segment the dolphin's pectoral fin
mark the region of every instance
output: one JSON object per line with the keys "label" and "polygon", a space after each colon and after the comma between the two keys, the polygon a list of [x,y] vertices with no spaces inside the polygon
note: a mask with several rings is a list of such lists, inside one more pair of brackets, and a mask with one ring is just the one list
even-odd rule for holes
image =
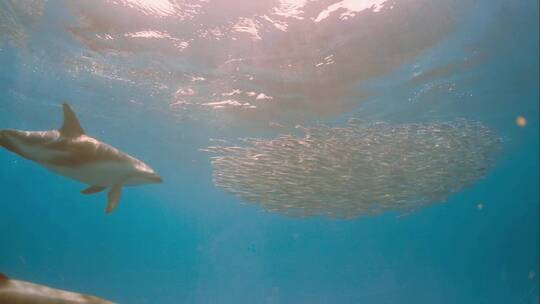
{"label": "dolphin's pectoral fin", "polygon": [[109,214],[116,208],[120,199],[121,195],[121,185],[114,185],[108,194],[108,202],[106,210],[106,213]]}
{"label": "dolphin's pectoral fin", "polygon": [[80,124],[76,115],[69,105],[63,104],[64,119],[63,124],[59,130],[62,136],[69,137],[77,137],[86,134],[80,125]]}
{"label": "dolphin's pectoral fin", "polygon": [[102,191],[106,189],[106,187],[98,186],[91,186],[85,189],[81,190],[81,194],[89,195],[90,194],[94,194]]}

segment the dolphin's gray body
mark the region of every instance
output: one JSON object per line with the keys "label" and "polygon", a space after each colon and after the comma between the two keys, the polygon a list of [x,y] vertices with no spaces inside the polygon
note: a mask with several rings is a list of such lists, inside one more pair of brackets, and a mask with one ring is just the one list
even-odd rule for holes
{"label": "dolphin's gray body", "polygon": [[100,192],[109,187],[107,213],[112,212],[117,205],[120,198],[122,186],[132,186],[162,182],[161,178],[156,174],[152,168],[141,161],[115,148],[85,134],[75,114],[67,104],[63,104],[64,119],[62,127],[58,130],[40,131],[0,130],[0,146],[5,148],[27,159],[31,160],[56,173],[89,185],[90,186],[80,192],[84,194],[90,194]]}
{"label": "dolphin's gray body", "polygon": [[0,274],[0,303],[5,304],[113,304],[113,302],[108,301],[92,296],[52,288],[28,282],[11,279],[1,273]]}

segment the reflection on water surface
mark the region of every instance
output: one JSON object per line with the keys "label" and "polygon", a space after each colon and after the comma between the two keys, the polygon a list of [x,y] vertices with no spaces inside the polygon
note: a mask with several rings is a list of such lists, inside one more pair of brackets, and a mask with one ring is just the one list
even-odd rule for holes
{"label": "reflection on water surface", "polygon": [[[455,25],[451,17],[452,8],[444,1],[367,1],[244,1],[100,1],[89,4],[70,3],[70,8],[79,21],[67,27],[74,37],[87,47],[105,57],[80,57],[67,59],[68,69],[93,71],[93,66],[108,65],[102,69],[113,78],[138,82],[160,83],[169,94],[171,109],[183,112],[186,108],[199,108],[259,117],[276,118],[297,114],[333,115],[341,113],[360,103],[372,93],[358,88],[362,81],[384,76],[445,38]],[[115,59],[123,64],[114,66]]]}

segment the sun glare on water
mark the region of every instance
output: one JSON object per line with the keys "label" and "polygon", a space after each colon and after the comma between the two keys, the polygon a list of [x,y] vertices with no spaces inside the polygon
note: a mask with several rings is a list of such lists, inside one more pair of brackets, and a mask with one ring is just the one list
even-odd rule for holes
{"label": "sun glare on water", "polygon": [[142,12],[147,15],[152,15],[162,17],[170,16],[175,14],[176,10],[176,6],[168,0],[113,0],[112,3],[127,6],[138,10]]}

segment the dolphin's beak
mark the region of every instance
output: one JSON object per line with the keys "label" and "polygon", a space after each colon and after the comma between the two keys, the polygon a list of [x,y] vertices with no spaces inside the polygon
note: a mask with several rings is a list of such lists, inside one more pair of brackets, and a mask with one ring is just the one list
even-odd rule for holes
{"label": "dolphin's beak", "polygon": [[4,140],[5,136],[4,135],[4,131],[2,130],[0,130],[0,147],[4,147],[5,145]]}
{"label": "dolphin's beak", "polygon": [[157,174],[152,177],[152,181],[156,183],[162,183],[163,181],[163,179],[159,176]]}

